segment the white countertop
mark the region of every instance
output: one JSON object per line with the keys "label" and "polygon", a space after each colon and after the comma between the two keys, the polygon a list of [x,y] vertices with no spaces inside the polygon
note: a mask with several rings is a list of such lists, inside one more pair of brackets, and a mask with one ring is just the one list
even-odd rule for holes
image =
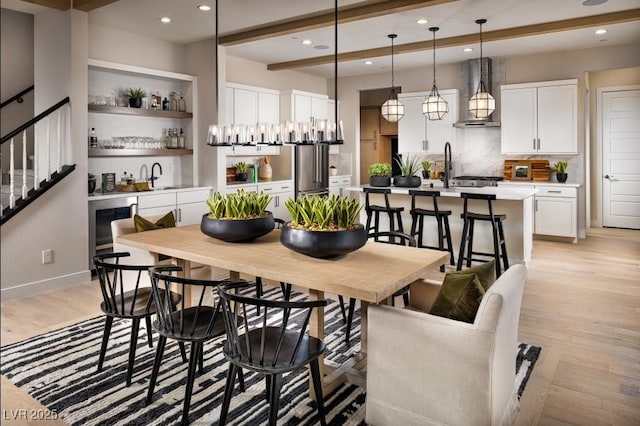
{"label": "white countertop", "polygon": [[[529,188],[487,187],[482,187],[478,188],[472,187],[455,187],[451,188],[437,187],[432,187],[424,184],[419,187],[412,188],[398,187],[390,186],[391,194],[397,194],[408,195],[408,190],[433,190],[440,191],[440,195],[444,197],[449,197],[460,198],[460,194],[464,192],[468,193],[489,194],[496,195],[496,200],[511,200],[520,201],[535,195],[536,191],[533,185]],[[345,189],[356,192],[362,192],[364,187],[370,187],[370,185],[360,185],[358,186],[350,186]]]}
{"label": "white countertop", "polygon": [[189,186],[177,186],[164,189],[156,189],[148,191],[128,192],[123,192],[103,193],[98,191],[88,195],[88,202],[94,201],[121,198],[132,197],[142,195],[160,194],[201,190],[205,189],[207,190],[211,190],[212,186],[203,186],[199,187]]}
{"label": "white countertop", "polygon": [[572,187],[577,188],[582,186],[582,184],[573,182],[562,183],[558,182],[548,181],[500,181],[497,186],[507,186],[511,185],[524,186],[539,186],[568,187]]}

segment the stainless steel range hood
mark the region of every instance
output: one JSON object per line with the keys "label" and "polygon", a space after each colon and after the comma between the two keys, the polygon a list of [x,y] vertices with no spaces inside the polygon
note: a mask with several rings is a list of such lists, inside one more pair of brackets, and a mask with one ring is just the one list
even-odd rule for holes
{"label": "stainless steel range hood", "polygon": [[[464,121],[460,121],[454,124],[454,127],[461,128],[472,128],[499,127],[501,122],[491,120],[490,118],[482,119],[476,118],[467,111],[467,116]],[[480,79],[480,58],[468,60],[468,77],[467,84],[469,97],[473,95],[477,89]],[[495,97],[495,95],[492,90],[492,62],[490,58],[482,58],[482,70],[483,80],[488,91]],[[463,105],[467,105],[468,99],[463,99]]]}

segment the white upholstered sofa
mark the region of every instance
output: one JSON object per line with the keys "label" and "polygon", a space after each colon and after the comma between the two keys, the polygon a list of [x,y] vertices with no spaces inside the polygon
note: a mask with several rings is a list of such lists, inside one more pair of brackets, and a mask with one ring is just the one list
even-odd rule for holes
{"label": "white upholstered sofa", "polygon": [[522,265],[513,265],[488,289],[481,302],[474,323],[466,323],[424,313],[428,311],[438,290],[438,285],[423,283],[411,287],[411,299],[422,311],[370,304],[368,312],[368,332],[366,422],[372,425],[453,425],[460,426],[511,425],[519,409],[515,375],[520,310],[527,269]]}

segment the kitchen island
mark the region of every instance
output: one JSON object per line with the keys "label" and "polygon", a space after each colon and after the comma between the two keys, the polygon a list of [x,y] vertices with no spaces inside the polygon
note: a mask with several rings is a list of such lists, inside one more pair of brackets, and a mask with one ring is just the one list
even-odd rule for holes
{"label": "kitchen island", "polygon": [[[433,187],[424,184],[415,188],[391,187],[390,204],[395,207],[403,207],[402,220],[405,234],[410,232],[412,220],[410,215],[411,203],[410,189],[440,191],[437,207],[441,210],[451,210],[453,214],[449,218],[454,253],[457,261],[463,225],[461,215],[463,208],[463,201],[459,194],[463,192],[495,195],[496,199],[493,204],[495,214],[506,214],[507,218],[504,222],[504,229],[508,255],[510,263],[521,263],[528,265],[531,258],[533,227],[533,204],[535,188],[475,187],[457,187],[453,188]],[[486,222],[476,222],[475,228],[474,251],[493,252],[490,223]],[[437,247],[437,224],[435,219],[425,218],[424,227],[424,244]],[[487,201],[475,200],[469,200],[469,207],[470,211],[481,213],[487,213]],[[364,206],[364,197],[363,188],[370,185],[349,186],[347,190],[353,193],[359,193],[360,201]],[[431,198],[422,197],[417,204],[418,207],[433,209]],[[384,205],[383,195],[373,194],[371,200],[373,204]],[[389,230],[388,217],[381,215],[380,224],[381,230]],[[363,208],[361,215],[361,223],[366,224],[366,213]]]}

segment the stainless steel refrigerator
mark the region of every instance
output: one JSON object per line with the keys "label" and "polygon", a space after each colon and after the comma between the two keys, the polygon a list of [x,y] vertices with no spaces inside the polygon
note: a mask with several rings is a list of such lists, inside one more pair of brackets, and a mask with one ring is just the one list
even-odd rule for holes
{"label": "stainless steel refrigerator", "polygon": [[313,194],[328,195],[329,167],[329,144],[308,144],[306,145],[295,145],[295,190],[296,198],[302,195]]}

